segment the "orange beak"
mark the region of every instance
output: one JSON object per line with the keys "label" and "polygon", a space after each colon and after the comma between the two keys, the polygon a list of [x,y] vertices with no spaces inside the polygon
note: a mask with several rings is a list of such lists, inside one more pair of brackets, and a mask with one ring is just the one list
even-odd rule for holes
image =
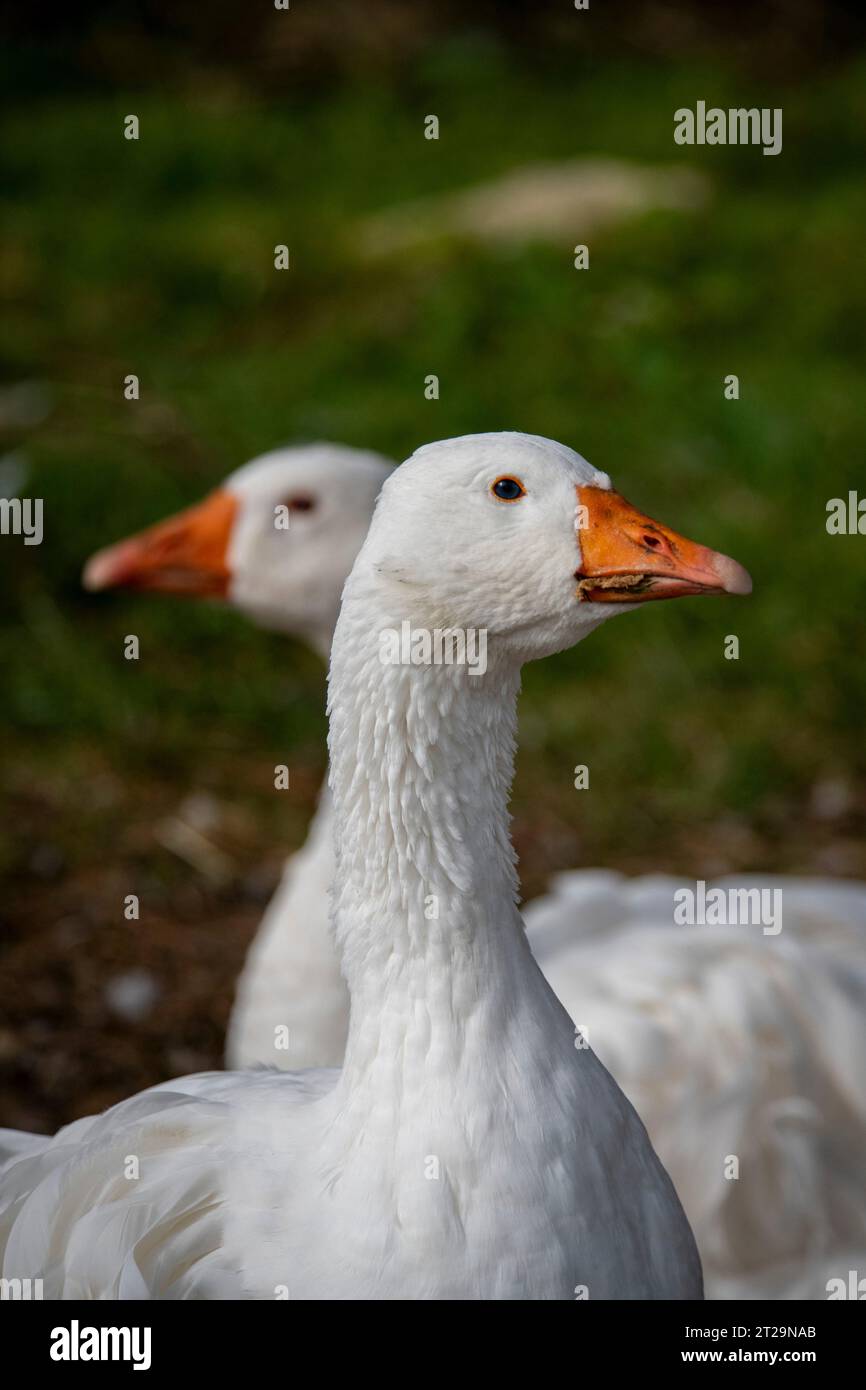
{"label": "orange beak", "polygon": [[617,492],[590,486],[576,488],[578,505],[576,527],[583,563],[576,572],[578,599],[602,603],[638,603],[693,594],[749,594],[753,586],[747,571],[733,559],[690,541],[638,511]]}
{"label": "orange beak", "polygon": [[196,505],[136,535],[98,552],[89,559],[83,573],[83,586],[91,591],[118,587],[202,596],[226,596],[231,575],[227,561],[228,546],[237,508],[236,499],[227,491],[217,490]]}

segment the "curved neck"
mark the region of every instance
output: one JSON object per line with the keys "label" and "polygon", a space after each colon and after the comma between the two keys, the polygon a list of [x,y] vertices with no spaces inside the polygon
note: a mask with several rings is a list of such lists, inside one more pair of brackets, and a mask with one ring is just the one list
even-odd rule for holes
{"label": "curved neck", "polygon": [[529,954],[516,905],[518,887],[507,807],[513,767],[519,668],[489,652],[487,673],[473,677],[466,666],[382,665],[378,633],[386,627],[399,627],[365,601],[346,598],[334,643],[330,681],[330,746],[337,861],[333,902],[334,933],[352,1000],[346,1073],[377,1049],[388,1029],[391,1056],[398,1041],[415,1031],[444,1044],[447,1035],[458,1045],[469,1017],[502,1010],[502,989],[514,1000],[515,971],[525,971]]}

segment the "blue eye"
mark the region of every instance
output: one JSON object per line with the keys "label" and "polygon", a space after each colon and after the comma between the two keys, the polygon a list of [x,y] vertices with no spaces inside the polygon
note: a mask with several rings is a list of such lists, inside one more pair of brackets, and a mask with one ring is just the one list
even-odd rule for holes
{"label": "blue eye", "polygon": [[491,485],[491,491],[498,499],[509,502],[515,502],[525,495],[525,489],[518,479],[511,477],[501,477]]}

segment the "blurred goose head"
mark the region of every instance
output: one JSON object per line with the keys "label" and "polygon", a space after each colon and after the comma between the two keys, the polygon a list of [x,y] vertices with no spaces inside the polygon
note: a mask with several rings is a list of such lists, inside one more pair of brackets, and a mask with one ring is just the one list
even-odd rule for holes
{"label": "blurred goose head", "polygon": [[82,582],[89,590],[120,588],[223,599],[262,626],[305,638],[326,655],[337,616],[343,584],[366,534],[377,495],[393,464],[378,454],[329,443],[282,448],[260,456],[241,467],[199,503],[170,518],[94,554],[85,565]]}

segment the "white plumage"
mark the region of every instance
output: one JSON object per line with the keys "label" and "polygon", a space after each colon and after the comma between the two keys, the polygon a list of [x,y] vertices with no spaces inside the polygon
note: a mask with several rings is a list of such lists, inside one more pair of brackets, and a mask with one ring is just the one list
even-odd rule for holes
{"label": "white plumage", "polygon": [[[345,580],[366,535],[376,498],[394,463],[377,454],[330,443],[281,449],[254,460],[233,474],[222,486],[237,500],[236,520],[228,543],[228,601],[261,625],[307,640],[327,662]],[[333,821],[329,791],[325,786],[304,847],[287,861],[280,883],[259,928],[238,981],[226,1042],[226,1062],[233,1069],[262,1063],[288,1069],[341,1065],[348,1023],[348,994],[334,949],[328,918],[328,897],[334,874]],[[311,504],[307,510],[292,513],[290,532],[281,534],[273,525],[274,507],[298,497]]]}
{"label": "white plumage", "polygon": [[[32,1146],[19,1139],[0,1179],[0,1249],[5,1277],[43,1277],[46,1297],[264,1297],[393,1298],[572,1298],[585,1287],[593,1298],[700,1297],[700,1267],[687,1221],[635,1113],[591,1051],[574,1048],[573,1025],[534,963],[514,902],[516,882],[506,823],[521,664],[581,640],[611,611],[577,597],[573,575],[581,555],[574,527],[574,486],[606,490],[609,482],[570,450],[532,436],[475,436],[422,450],[389,480],[345,593],[331,659],[330,743],[337,851],[333,925],[352,1002],[345,1063],[339,1072],[210,1074],[160,1086]],[[378,635],[404,619],[429,628],[442,615],[490,633],[488,672],[475,682],[466,666],[383,665]],[[498,505],[490,486],[503,469],[520,470],[528,496],[519,516]]]}
{"label": "white plumage", "polygon": [[[634,1104],[675,1183],[697,1236],[709,1297],[826,1297],[826,1280],[858,1265],[854,1251],[866,1249],[866,1206],[861,1175],[866,1165],[866,1106],[861,1061],[866,1045],[866,887],[835,880],[737,875],[720,886],[777,888],[783,893],[784,925],[779,936],[765,936],[759,926],[674,926],[673,896],[682,881],[660,875],[631,880],[605,870],[559,874],[549,894],[524,911],[531,948],[562,1002]],[[308,635],[318,650],[328,650],[347,558],[345,536],[359,546],[386,463],[372,469],[351,450],[319,445],[315,451],[285,450],[252,463],[229,480],[245,519],[245,544],[232,543],[232,590],[245,594],[247,610],[263,624]],[[262,1063],[291,1068],[341,1062],[348,1020],[348,998],[327,925],[327,893],[334,871],[330,798],[325,792],[305,848],[290,861],[245,965],[229,1032],[228,1059],[233,1067]],[[278,500],[297,491],[321,502],[317,530],[298,528],[291,538],[305,583],[293,572],[264,567],[256,535]],[[330,598],[309,604],[319,626],[295,617],[316,591]],[[288,1050],[274,1049],[275,1029],[288,1026]],[[738,1160],[739,1177],[731,1177],[729,1156]],[[328,449],[336,462],[321,470]]]}
{"label": "white plumage", "polygon": [[288,861],[249,950],[238,981],[226,1039],[226,1064],[234,1068],[258,1065],[276,1065],[286,1069],[340,1065],[344,1054],[348,1024],[349,996],[334,947],[328,916],[329,893],[334,879],[333,815],[330,791],[325,786],[305,843]]}
{"label": "white plumage", "polygon": [[708,1297],[825,1299],[827,1278],[848,1270],[848,1246],[866,1251],[866,1201],[862,1187],[866,1155],[866,1079],[860,1064],[866,1045],[866,888],[860,885],[772,876],[739,876],[717,881],[722,889],[760,887],[780,891],[784,923],[778,935],[765,935],[760,924],[674,926],[674,896],[683,881],[661,876],[630,880],[616,874],[588,871],[561,875],[552,894],[527,906],[525,918],[531,946],[551,985],[642,1116],[690,1218],[701,1253]]}

